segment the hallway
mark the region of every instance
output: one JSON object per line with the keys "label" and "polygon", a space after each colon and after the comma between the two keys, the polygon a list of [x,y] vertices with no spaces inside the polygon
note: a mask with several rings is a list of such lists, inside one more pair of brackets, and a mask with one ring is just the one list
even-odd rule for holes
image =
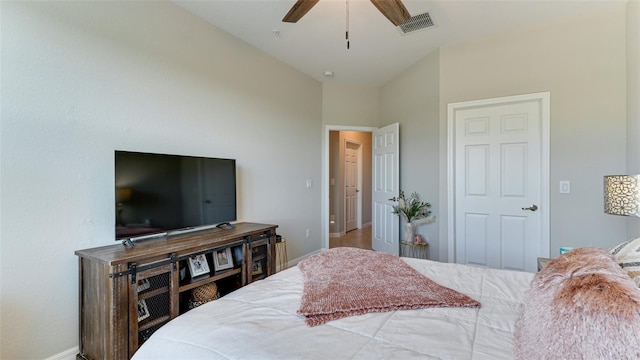
{"label": "hallway", "polygon": [[345,234],[344,236],[331,238],[329,240],[329,248],[342,247],[354,247],[358,248],[371,250],[372,246],[371,241],[372,227],[369,226],[364,228],[360,229],[353,230]]}

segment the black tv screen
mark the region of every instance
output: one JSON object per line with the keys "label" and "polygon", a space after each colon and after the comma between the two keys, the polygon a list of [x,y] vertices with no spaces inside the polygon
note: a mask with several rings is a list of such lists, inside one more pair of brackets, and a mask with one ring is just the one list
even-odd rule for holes
{"label": "black tv screen", "polygon": [[236,168],[234,159],[227,159],[174,155],[120,151],[115,151],[115,164],[116,240],[153,236],[166,233],[190,230],[227,223],[236,220]]}

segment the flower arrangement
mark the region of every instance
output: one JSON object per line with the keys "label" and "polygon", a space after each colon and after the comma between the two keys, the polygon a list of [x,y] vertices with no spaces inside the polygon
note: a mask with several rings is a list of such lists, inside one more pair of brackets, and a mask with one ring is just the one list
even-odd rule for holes
{"label": "flower arrangement", "polygon": [[398,205],[394,205],[392,213],[400,215],[409,223],[420,219],[425,218],[431,214],[431,211],[427,208],[432,207],[430,203],[421,201],[419,196],[417,192],[413,192],[407,199],[404,192],[405,191],[400,190],[399,196]]}

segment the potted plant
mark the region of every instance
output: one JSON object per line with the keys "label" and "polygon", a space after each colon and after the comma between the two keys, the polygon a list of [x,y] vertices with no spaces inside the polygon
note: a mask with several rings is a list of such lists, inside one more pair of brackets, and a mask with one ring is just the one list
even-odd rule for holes
{"label": "potted plant", "polygon": [[405,242],[412,242],[415,234],[415,227],[422,219],[426,220],[431,213],[429,209],[432,205],[427,202],[421,201],[420,197],[417,192],[413,192],[408,198],[405,195],[404,191],[400,190],[398,201],[398,205],[394,205],[392,213],[399,215],[406,221],[405,228]]}

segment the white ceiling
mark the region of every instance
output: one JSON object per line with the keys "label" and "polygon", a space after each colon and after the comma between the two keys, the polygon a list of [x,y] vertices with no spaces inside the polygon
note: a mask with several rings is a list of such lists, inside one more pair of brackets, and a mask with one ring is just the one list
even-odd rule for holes
{"label": "white ceiling", "polygon": [[[322,0],[297,23],[285,23],[281,21],[296,0],[220,0],[196,1],[172,0],[175,4],[193,13],[227,32],[320,81],[365,85],[382,85],[437,48],[466,41],[470,39],[534,24],[541,23],[624,5],[627,0],[607,0],[601,1],[578,0],[548,1],[496,0],[492,1],[480,0],[461,1],[455,0],[436,1],[422,0],[402,0],[412,17],[428,11],[437,26],[404,35],[394,26],[367,0],[349,0],[349,27],[350,49],[347,49],[345,37],[347,18],[346,0]],[[334,77],[328,78],[323,75],[326,70],[336,73]]]}

